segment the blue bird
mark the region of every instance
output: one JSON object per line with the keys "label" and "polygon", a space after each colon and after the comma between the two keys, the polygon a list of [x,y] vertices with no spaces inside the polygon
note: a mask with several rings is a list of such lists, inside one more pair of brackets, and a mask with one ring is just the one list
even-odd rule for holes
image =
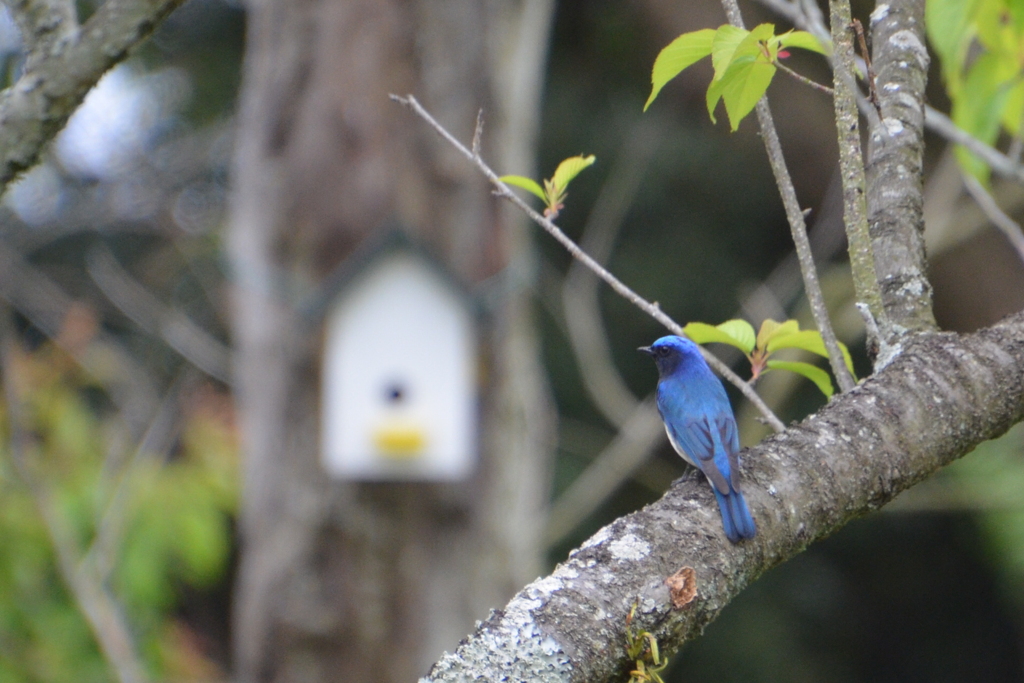
{"label": "blue bird", "polygon": [[719,506],[726,535],[733,544],[756,535],[756,526],[745,500],[737,485],[736,476],[739,466],[739,439],[734,415],[722,383],[712,372],[695,342],[678,336],[666,336],[639,350],[652,356],[658,368],[657,405],[672,446],[683,459],[703,472],[712,486]]}

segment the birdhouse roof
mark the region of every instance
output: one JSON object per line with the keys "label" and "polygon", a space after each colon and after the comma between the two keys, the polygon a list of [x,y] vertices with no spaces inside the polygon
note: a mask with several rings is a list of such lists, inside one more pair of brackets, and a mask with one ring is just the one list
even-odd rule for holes
{"label": "birdhouse roof", "polygon": [[433,272],[461,302],[471,312],[476,314],[479,304],[463,281],[422,243],[416,240],[398,226],[378,232],[367,239],[329,275],[315,299],[307,309],[307,317],[317,320],[321,319],[336,300],[365,273],[370,271],[375,265],[384,261],[391,254],[404,253],[413,255]]}

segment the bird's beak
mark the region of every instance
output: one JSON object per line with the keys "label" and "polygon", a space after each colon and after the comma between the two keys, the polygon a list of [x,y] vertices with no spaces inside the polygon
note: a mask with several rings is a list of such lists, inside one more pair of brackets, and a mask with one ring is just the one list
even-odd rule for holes
{"label": "bird's beak", "polygon": [[650,346],[642,346],[637,348],[637,350],[644,353],[649,355],[653,355],[653,352]]}

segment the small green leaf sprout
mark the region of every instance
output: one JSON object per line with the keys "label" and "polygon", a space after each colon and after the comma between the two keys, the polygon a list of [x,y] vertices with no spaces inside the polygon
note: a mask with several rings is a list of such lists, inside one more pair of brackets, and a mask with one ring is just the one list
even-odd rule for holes
{"label": "small green leaf sprout", "polygon": [[594,155],[585,156],[580,155],[565,159],[559,164],[551,178],[543,181],[543,187],[531,178],[515,175],[507,175],[499,177],[502,182],[527,190],[545,202],[544,216],[551,219],[556,218],[564,206],[568,185],[581,171],[595,163],[596,159]]}
{"label": "small green leaf sprout", "polygon": [[635,667],[630,673],[629,683],[664,683],[660,675],[667,666],[668,660],[660,654],[658,643],[656,637],[648,631],[640,629],[634,630],[632,624],[638,605],[634,603],[626,619],[626,640],[628,657],[635,662]]}

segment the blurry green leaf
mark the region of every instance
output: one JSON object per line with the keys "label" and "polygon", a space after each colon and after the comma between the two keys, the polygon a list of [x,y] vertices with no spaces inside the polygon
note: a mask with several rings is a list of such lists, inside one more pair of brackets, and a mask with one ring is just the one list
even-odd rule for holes
{"label": "blurry green leaf", "polygon": [[595,163],[596,158],[593,154],[586,157],[581,155],[568,158],[562,161],[557,168],[551,179],[551,184],[555,187],[557,191],[564,193],[567,188],[569,183],[583,170]]}
{"label": "blurry green leaf", "polygon": [[1001,57],[1013,57],[1017,51],[1016,32],[1012,24],[1006,21],[1009,17],[1005,3],[989,0],[979,3],[976,7],[973,18],[978,40],[983,47]]}
{"label": "blurry green leaf", "polygon": [[527,177],[515,175],[505,175],[498,178],[504,183],[525,189],[535,195],[543,201],[547,202],[547,198],[541,186],[535,181]]}
{"label": "blurry green leaf", "polygon": [[[951,113],[954,122],[968,133],[988,144],[993,144],[998,136],[1001,114],[1012,87],[1016,69],[1015,65],[1009,64],[995,55],[986,52],[975,60],[964,81],[961,91],[954,100]],[[963,168],[983,182],[987,182],[988,166],[962,147],[957,147],[957,155]]]}
{"label": "blurry green leaf", "polygon": [[717,31],[713,29],[703,29],[698,31],[687,33],[678,37],[662,50],[657,57],[652,70],[652,90],[643,108],[645,112],[664,86],[684,69],[703,58],[711,54],[713,40]]}
{"label": "blurry green leaf", "polygon": [[805,31],[800,31],[792,30],[772,39],[772,42],[776,44],[781,48],[800,48],[816,52],[827,56],[827,52],[818,39],[812,34]]}
{"label": "blurry green leaf", "polygon": [[[148,666],[159,672],[156,643],[170,619],[180,584],[207,582],[223,574],[230,549],[229,517],[237,505],[237,455],[233,429],[222,421],[207,419],[196,409],[183,426],[179,450],[170,464],[144,453],[126,472],[105,470],[107,453],[121,424],[93,408],[83,391],[97,386],[62,353],[49,344],[15,359],[24,375],[25,421],[34,438],[26,456],[46,480],[52,512],[72,534],[73,542],[83,550],[91,544],[116,482],[123,483],[128,494],[121,512],[125,534],[116,552],[112,584]],[[52,543],[30,494],[9,471],[9,463],[0,456],[0,607],[0,630],[3,642],[0,672],[12,673],[18,681],[66,681],[106,683],[111,675],[90,627],[64,586],[57,568]]]}
{"label": "blurry green leaf", "polygon": [[175,534],[173,540],[173,552],[182,562],[182,567],[185,578],[195,585],[206,585],[217,579],[222,573],[229,550],[230,538],[223,516],[207,499],[208,493],[194,486],[195,491],[190,497],[192,504],[182,506],[175,520]]}
{"label": "blurry green leaf", "polygon": [[[715,342],[720,343],[724,343],[735,347],[748,354],[745,339],[735,337],[730,331],[704,323],[696,322],[691,322],[684,327],[684,334],[693,341],[698,344],[703,344]],[[742,330],[739,335],[743,335]]]}
{"label": "blurry green leaf", "polygon": [[971,22],[979,0],[928,0],[925,4],[925,25],[930,43],[942,61],[943,69],[950,73],[958,74],[962,71],[963,63],[970,37],[975,30]]}
{"label": "blurry green leaf", "polygon": [[1001,125],[1012,135],[1020,135],[1023,131],[1021,129],[1021,122],[1024,117],[1024,82],[1019,82],[1009,89],[1001,116]]}
{"label": "blurry green leaf", "polygon": [[799,331],[799,323],[795,320],[790,320],[780,323],[771,319],[765,319],[762,323],[756,339],[756,346],[758,349],[765,350],[770,340],[777,335],[785,335],[792,334]]}
{"label": "blurry green leaf", "polygon": [[828,399],[835,393],[828,373],[820,368],[808,363],[793,361],[767,360],[767,367],[770,369],[779,369],[791,371],[804,376],[814,382]]}

